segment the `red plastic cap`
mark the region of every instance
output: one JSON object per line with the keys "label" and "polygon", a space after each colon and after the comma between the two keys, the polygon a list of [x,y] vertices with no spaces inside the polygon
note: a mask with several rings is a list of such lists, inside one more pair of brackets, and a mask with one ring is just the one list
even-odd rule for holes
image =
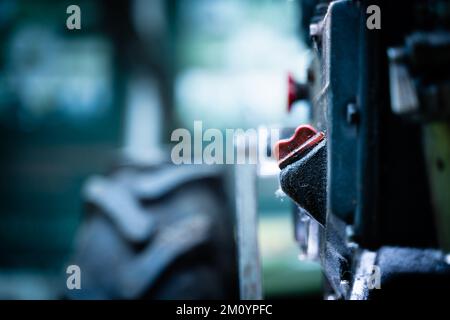
{"label": "red plastic cap", "polygon": [[290,138],[281,140],[276,143],[274,147],[274,154],[279,163],[280,168],[290,161],[289,159],[306,152],[315,146],[324,139],[325,136],[323,132],[319,132],[310,125],[300,125],[295,131],[294,135]]}

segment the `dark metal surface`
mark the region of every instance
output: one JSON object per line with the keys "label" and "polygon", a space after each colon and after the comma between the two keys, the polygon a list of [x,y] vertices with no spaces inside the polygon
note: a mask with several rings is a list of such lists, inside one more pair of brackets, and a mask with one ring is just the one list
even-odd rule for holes
{"label": "dark metal surface", "polygon": [[[313,124],[326,133],[326,159],[307,162],[315,153],[310,151],[282,170],[280,180],[283,190],[322,226],[318,229],[321,261],[333,299],[356,299],[387,298],[399,295],[415,297],[423,290],[436,297],[450,283],[448,275],[448,259],[441,249],[447,249],[445,227],[437,225],[436,221],[448,221],[448,207],[442,197],[442,190],[449,190],[449,181],[443,182],[446,172],[446,143],[450,146],[450,136],[442,136],[448,124],[448,109],[447,88],[450,78],[448,58],[449,1],[432,1],[425,4],[419,1],[315,1],[315,10],[309,10],[309,30],[314,57],[309,70],[313,75],[309,79]],[[368,5],[379,5],[382,13],[382,29],[370,30],[366,25]],[[367,288],[367,274],[375,265],[381,269],[381,290]],[[438,144],[430,139],[430,127],[442,129]],[[297,219],[298,229],[307,234],[308,222],[304,219]],[[307,240],[300,237],[301,250],[305,251]],[[313,1],[305,1],[304,5],[310,9]],[[316,204],[325,204],[318,213]],[[407,18],[400,23],[399,16]],[[423,140],[423,130],[428,133]]]}
{"label": "dark metal surface", "polygon": [[282,169],[280,176],[280,184],[284,192],[288,195],[311,215],[317,221],[322,225],[325,225],[326,219],[326,141],[324,140],[307,153],[304,157]]}

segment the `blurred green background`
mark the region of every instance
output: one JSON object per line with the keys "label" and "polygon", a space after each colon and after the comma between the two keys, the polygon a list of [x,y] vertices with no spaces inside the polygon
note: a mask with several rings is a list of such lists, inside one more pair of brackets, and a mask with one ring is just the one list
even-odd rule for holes
{"label": "blurred green background", "polygon": [[[308,55],[298,33],[300,12],[296,1],[254,0],[187,0],[179,1],[145,0],[125,1],[120,4],[103,1],[75,1],[82,11],[82,30],[70,31],[65,27],[66,9],[73,1],[55,1],[0,0],[0,177],[1,181],[0,230],[0,298],[56,298],[63,281],[65,263],[72,253],[74,237],[83,213],[82,186],[88,176],[108,171],[120,157],[133,157],[145,161],[164,152],[172,129],[180,126],[191,128],[194,120],[202,120],[207,128],[251,128],[286,124],[287,71],[293,72],[299,79],[303,79]],[[262,255],[264,294],[269,297],[315,297],[321,293],[321,272],[316,264],[299,261],[292,223],[292,202],[274,197],[278,186],[276,168],[258,178],[260,225],[260,250]],[[307,122],[307,112],[301,106],[296,109],[296,122]]]}

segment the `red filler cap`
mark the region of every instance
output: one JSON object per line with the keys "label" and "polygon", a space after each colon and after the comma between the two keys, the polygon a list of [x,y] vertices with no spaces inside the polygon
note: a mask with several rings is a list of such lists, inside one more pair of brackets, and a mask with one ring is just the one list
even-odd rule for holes
{"label": "red filler cap", "polygon": [[323,140],[325,136],[323,132],[319,132],[310,125],[300,125],[295,131],[294,135],[290,138],[281,140],[276,143],[274,147],[274,154],[278,162],[279,167],[282,168],[291,163],[296,161],[308,151],[318,144]]}

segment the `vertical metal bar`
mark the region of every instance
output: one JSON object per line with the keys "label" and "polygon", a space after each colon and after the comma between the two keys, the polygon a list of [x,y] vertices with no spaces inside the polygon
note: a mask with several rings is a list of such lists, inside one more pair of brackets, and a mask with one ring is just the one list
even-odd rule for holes
{"label": "vertical metal bar", "polygon": [[262,299],[262,291],[261,268],[258,241],[257,204],[256,183],[256,165],[248,164],[237,164],[235,167],[235,181],[237,225],[238,239],[239,272],[240,292],[240,298],[246,300],[257,300]]}

